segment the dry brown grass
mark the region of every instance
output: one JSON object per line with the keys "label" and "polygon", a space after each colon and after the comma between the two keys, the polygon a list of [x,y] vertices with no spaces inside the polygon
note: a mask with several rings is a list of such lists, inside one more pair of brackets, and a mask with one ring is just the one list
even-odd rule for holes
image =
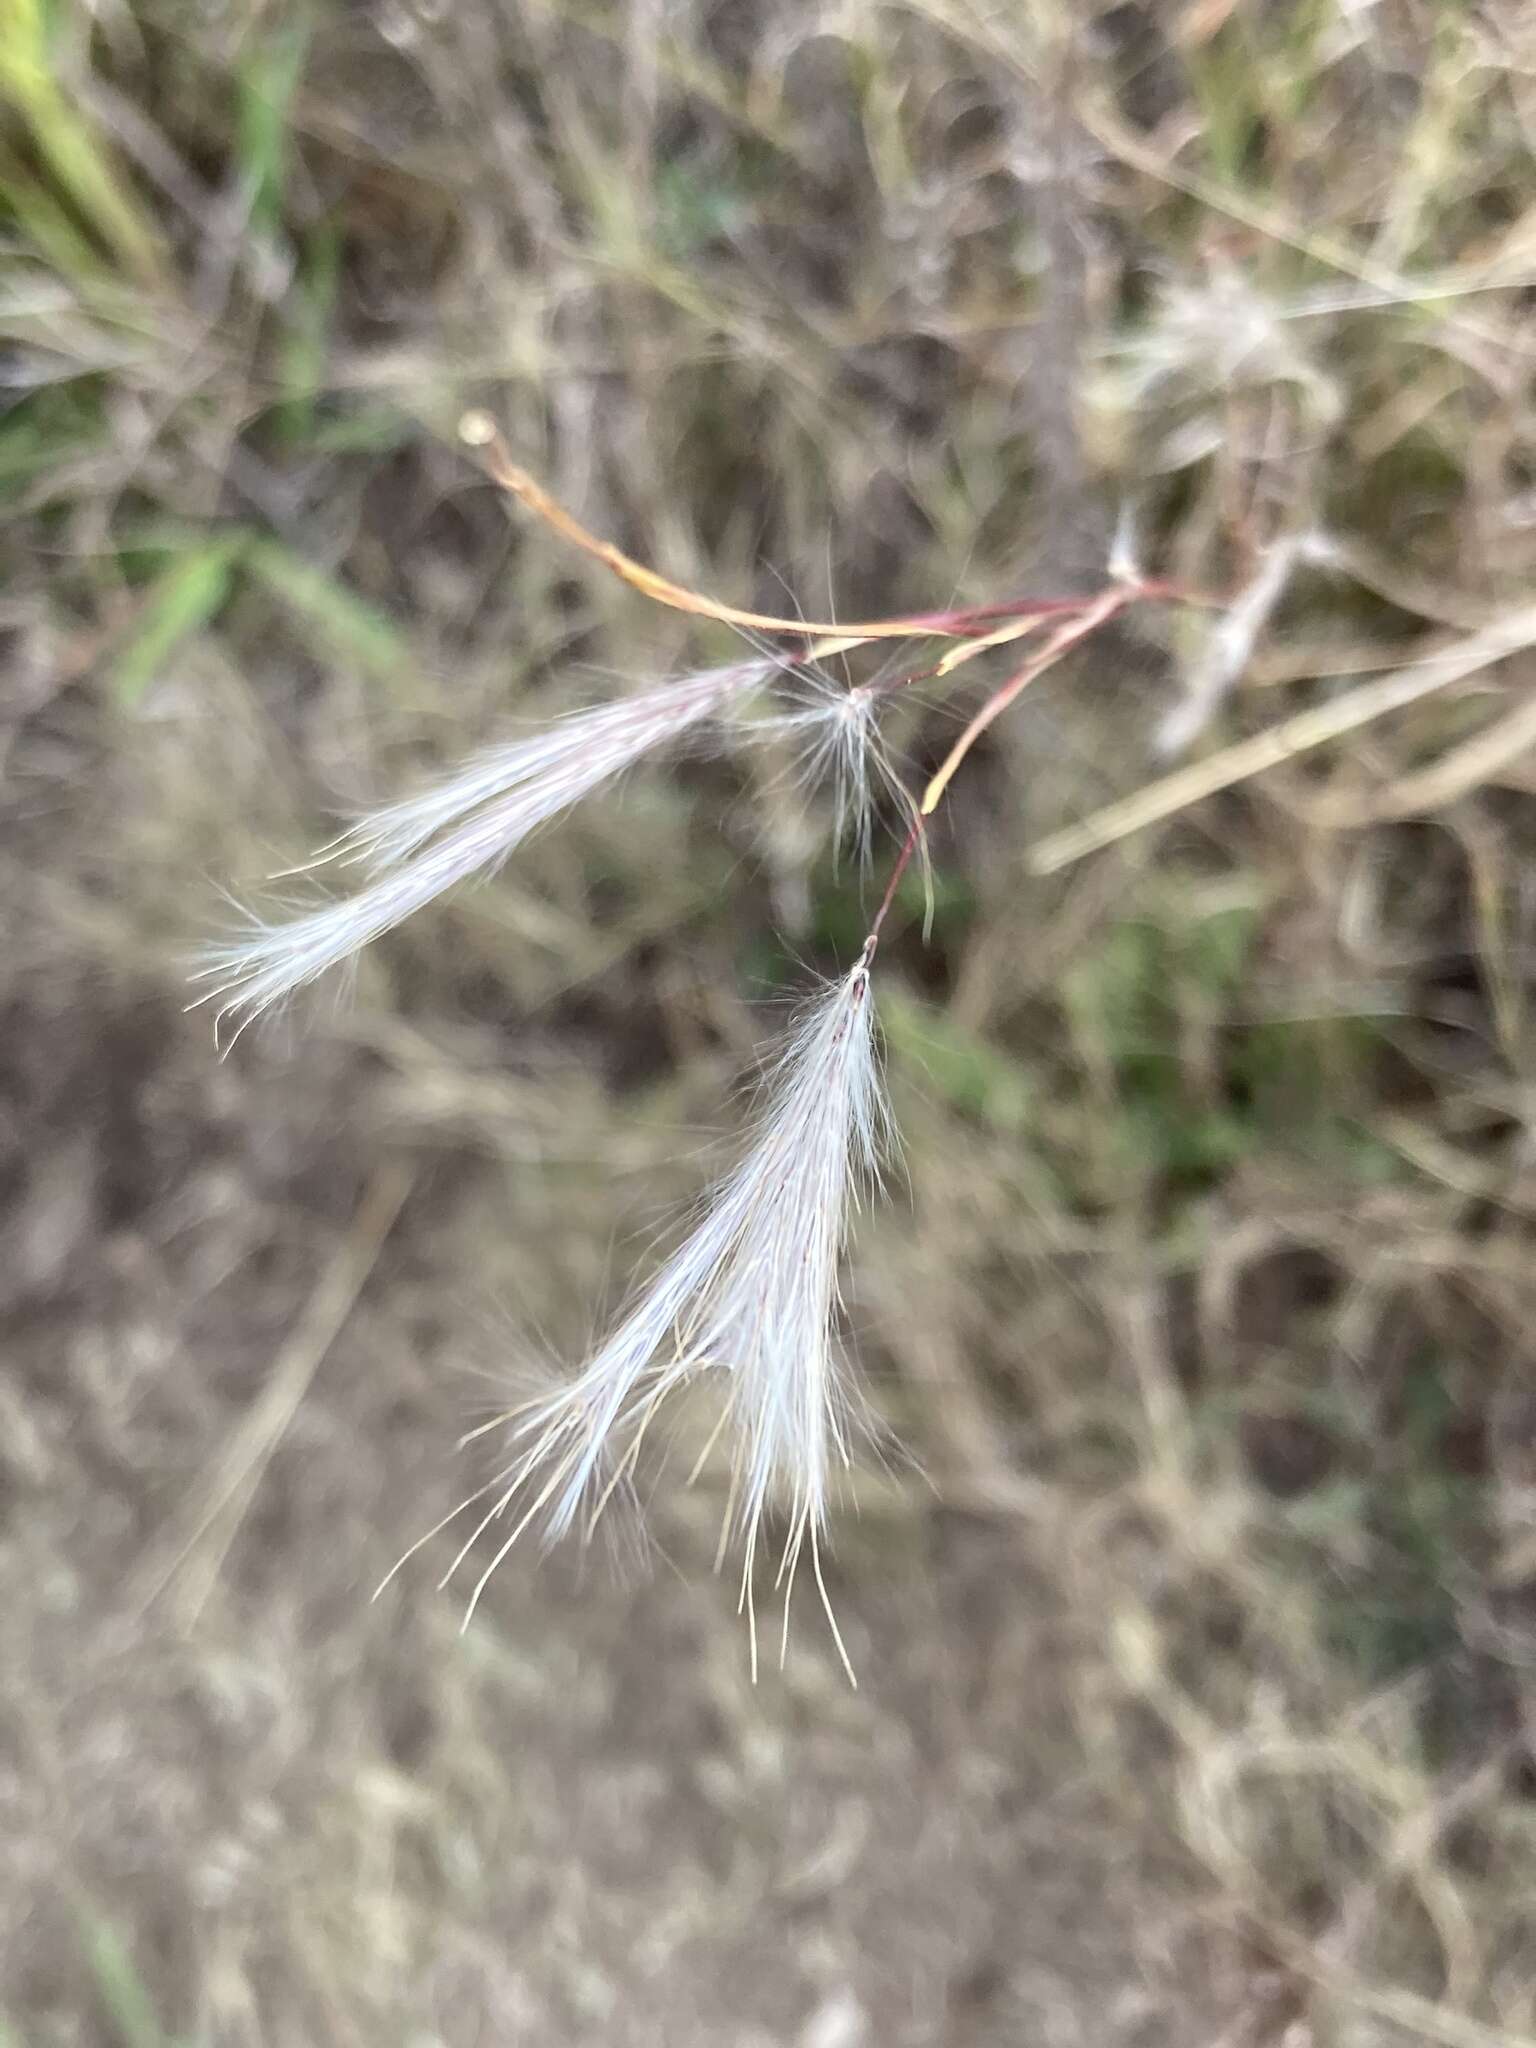
{"label": "dry brown grass", "polygon": [[[0,2041],[49,2044],[668,2042],[1507,2048],[1536,2041],[1536,1543],[1531,978],[1531,590],[1536,43],[1521,5],[788,6],[393,1],[335,12],[0,2],[3,220],[0,570],[5,1233],[0,1279]],[[369,1590],[466,1481],[452,1439],[496,1398],[527,1335],[574,1350],[702,1159],[801,965],[845,963],[868,903],[757,755],[646,775],[377,949],[347,1001],[313,1000],[218,1063],[204,1016],[183,1016],[182,960],[236,887],[302,856],[332,814],[567,698],[580,665],[636,673],[729,648],[508,515],[452,438],[472,403],[583,520],[674,579],[757,609],[857,616],[1096,584],[1124,504],[1155,567],[1236,603],[1122,625],[1019,701],[956,782],[931,939],[905,897],[881,1003],[908,1177],[859,1241],[850,1301],[877,1410],[916,1462],[864,1480],[839,1532],[836,1597],[862,1690],[812,1629],[753,1691],[728,1583],[708,1575],[721,1490],[654,1477],[658,1562],[514,1558],[467,1635],[427,1570]],[[904,706],[899,741],[919,782],[982,693]],[[1438,684],[1389,708],[1382,675]],[[1098,852],[1058,836],[1099,815]]]}

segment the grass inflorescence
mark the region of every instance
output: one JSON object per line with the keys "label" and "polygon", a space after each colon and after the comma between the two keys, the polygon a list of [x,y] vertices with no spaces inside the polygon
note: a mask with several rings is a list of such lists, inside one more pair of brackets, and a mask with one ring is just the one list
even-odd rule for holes
{"label": "grass inflorescence", "polygon": [[[1525,2045],[1533,2040],[1530,1012],[1533,52],[1524,8],[1330,4],[649,8],[397,0],[363,9],[0,1],[0,750],[5,776],[6,1360],[0,1400],[0,2035],[7,2040],[788,2039]],[[753,1690],[742,1639],[792,1587],[835,1614]],[[587,1562],[623,1500],[644,1518],[658,1569],[629,1579]],[[185,956],[213,931],[219,994],[186,1016]],[[391,1561],[484,1481],[478,1501],[368,1604]],[[884,1099],[886,1198],[865,1200]]]}

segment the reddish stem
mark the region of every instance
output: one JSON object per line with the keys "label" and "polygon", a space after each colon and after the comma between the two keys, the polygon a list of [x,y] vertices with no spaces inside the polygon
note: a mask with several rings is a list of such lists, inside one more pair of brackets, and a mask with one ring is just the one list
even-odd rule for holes
{"label": "reddish stem", "polygon": [[861,958],[866,969],[873,960],[882,926],[893,903],[901,879],[924,832],[924,824],[921,815],[914,814],[913,820],[896,860],[881,902],[864,941]]}
{"label": "reddish stem", "polygon": [[[937,802],[951,774],[982,730],[1010,704],[1028,682],[1077,642],[1123,609],[1143,600],[1163,600],[1206,605],[1215,601],[1167,581],[1141,580],[1077,599],[1033,599],[926,616],[913,622],[960,637],[973,625],[1032,616],[1080,615],[1077,631],[1063,625],[1039,654],[1001,687],[974,718],[930,788],[930,798]],[[863,945],[860,963],[868,969],[902,878],[925,831],[925,813],[918,810],[913,817]],[[880,696],[932,677],[945,670],[949,654],[927,667],[863,687]]]}

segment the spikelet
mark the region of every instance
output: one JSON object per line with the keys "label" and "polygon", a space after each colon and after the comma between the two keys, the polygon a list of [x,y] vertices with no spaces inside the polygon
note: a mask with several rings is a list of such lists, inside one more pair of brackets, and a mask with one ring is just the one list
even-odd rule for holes
{"label": "spikelet", "polygon": [[788,702],[769,712],[754,711],[745,730],[764,737],[786,736],[794,753],[789,775],[800,788],[830,785],[836,843],[852,845],[862,863],[869,858],[878,797],[884,793],[905,809],[910,805],[879,728],[880,693],[868,684],[849,687],[812,665],[794,670]]}
{"label": "spikelet", "polygon": [[659,747],[678,738],[762,681],[773,665],[755,660],[697,674],[621,701],[572,715],[524,739],[485,750],[440,784],[364,817],[322,852],[321,859],[359,863],[374,878],[354,893],[275,921],[247,912],[245,926],[203,950],[194,978],[213,984],[200,1000],[219,1002],[218,1021],[232,1016],[244,1023],[337,966],[459,882],[491,873],[537,829]]}
{"label": "spikelet", "polygon": [[876,1174],[887,1119],[877,1062],[867,964],[862,962],[808,1005],[770,1075],[754,1144],[705,1202],[692,1232],[636,1297],[615,1328],[571,1383],[504,1418],[512,1455],[498,1476],[446,1519],[491,1496],[492,1502],[448,1569],[451,1576],[488,1527],[511,1517],[511,1527],[479,1575],[468,1604],[471,1613],[492,1573],[527,1529],[538,1523],[549,1541],[578,1526],[587,1534],[610,1494],[631,1470],[645,1430],[668,1395],[705,1372],[720,1375],[733,1467],[727,1529],[743,1548],[741,1599],[749,1618],[754,1673],[757,1659],[754,1588],[765,1517],[781,1510],[786,1532],[777,1567],[786,1631],[796,1566],[807,1549],[840,1656],[849,1664],[821,1578],[820,1547],[835,1473],[848,1459],[848,1405],[837,1345],[838,1268],[852,1207]]}

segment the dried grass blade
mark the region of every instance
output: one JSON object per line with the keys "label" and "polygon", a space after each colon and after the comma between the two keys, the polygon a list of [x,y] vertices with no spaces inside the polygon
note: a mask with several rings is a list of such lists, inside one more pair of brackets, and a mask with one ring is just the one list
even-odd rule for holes
{"label": "dried grass blade", "polygon": [[1155,782],[1066,829],[1047,836],[1025,852],[1031,873],[1047,875],[1212,795],[1415,702],[1536,644],[1535,606],[1503,617],[1462,641],[1322,705],[1313,708]]}

